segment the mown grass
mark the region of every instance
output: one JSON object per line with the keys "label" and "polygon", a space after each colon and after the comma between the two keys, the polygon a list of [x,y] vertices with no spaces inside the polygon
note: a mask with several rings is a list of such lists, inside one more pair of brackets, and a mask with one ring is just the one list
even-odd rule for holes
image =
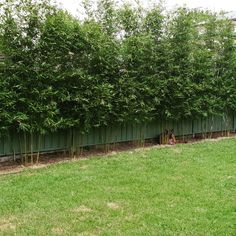
{"label": "mown grass", "polygon": [[236,138],[213,142],[207,141],[202,143],[182,145],[177,145],[170,148],[138,150],[124,152],[105,158],[97,157],[69,163],[55,164],[43,169],[34,170],[29,169],[17,174],[0,176],[0,235],[143,235],[236,235]]}

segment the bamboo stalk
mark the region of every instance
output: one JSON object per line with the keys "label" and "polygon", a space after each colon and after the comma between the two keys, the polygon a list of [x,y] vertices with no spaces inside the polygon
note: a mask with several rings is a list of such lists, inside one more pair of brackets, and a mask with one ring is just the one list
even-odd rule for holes
{"label": "bamboo stalk", "polygon": [[75,159],[75,141],[74,128],[72,131],[72,158]]}
{"label": "bamboo stalk", "polygon": [[31,131],[30,136],[30,143],[31,155],[30,153],[31,157],[31,164],[32,166],[34,161],[33,158],[33,134]]}
{"label": "bamboo stalk", "polygon": [[22,148],[22,143],[20,134],[19,132],[18,136],[20,148],[20,152],[21,162],[22,166],[24,163],[23,155]]}
{"label": "bamboo stalk", "polygon": [[15,148],[13,146],[13,161],[15,162],[16,161]]}
{"label": "bamboo stalk", "polygon": [[211,124],[210,135],[210,139],[212,139],[213,129],[213,116],[211,116]]}
{"label": "bamboo stalk", "polygon": [[39,132],[38,141],[38,146],[37,157],[36,162],[38,166],[40,154],[40,145],[41,135]]}
{"label": "bamboo stalk", "polygon": [[25,152],[24,155],[25,159],[24,162],[25,160],[25,164],[26,166],[28,162],[27,149],[27,140],[26,133],[24,130],[24,148]]}

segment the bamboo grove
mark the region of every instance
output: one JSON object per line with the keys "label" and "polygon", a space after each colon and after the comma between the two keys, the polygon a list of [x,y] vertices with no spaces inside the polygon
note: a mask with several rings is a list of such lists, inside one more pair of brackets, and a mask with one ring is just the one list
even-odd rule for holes
{"label": "bamboo grove", "polygon": [[224,14],[218,14],[203,10],[182,8],[169,11],[161,4],[145,9],[141,5],[117,4],[112,0],[99,0],[96,8],[91,1],[84,1],[84,15],[82,19],[73,17],[67,12],[57,7],[49,0],[5,0],[1,2],[0,35],[0,51],[4,58],[0,65],[0,131],[1,135],[11,132],[42,133],[51,132],[59,129],[78,128],[83,132],[88,132],[92,127],[108,126],[115,123],[140,123],[158,119],[181,119],[202,117],[236,111],[236,52],[233,25],[230,20],[226,18]]}

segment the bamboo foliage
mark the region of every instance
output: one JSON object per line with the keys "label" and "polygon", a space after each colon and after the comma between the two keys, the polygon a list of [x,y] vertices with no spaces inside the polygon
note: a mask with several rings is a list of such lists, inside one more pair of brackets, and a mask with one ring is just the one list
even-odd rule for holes
{"label": "bamboo foliage", "polygon": [[213,115],[236,111],[236,50],[232,24],[224,15],[201,10],[180,8],[168,12],[164,5],[160,4],[149,9],[143,9],[140,5],[136,7],[128,4],[118,5],[112,0],[99,0],[97,8],[93,6],[90,1],[85,1],[85,8],[87,15],[84,20],[79,20],[52,4],[51,0],[2,0],[0,23],[0,50],[5,59],[0,65],[0,126],[1,134],[12,132],[23,132],[27,138],[34,133],[42,134],[60,129],[77,128],[83,133],[95,127],[107,126],[112,123],[123,124],[128,122],[139,123],[156,119],[169,119],[180,120],[197,117],[202,118]]}

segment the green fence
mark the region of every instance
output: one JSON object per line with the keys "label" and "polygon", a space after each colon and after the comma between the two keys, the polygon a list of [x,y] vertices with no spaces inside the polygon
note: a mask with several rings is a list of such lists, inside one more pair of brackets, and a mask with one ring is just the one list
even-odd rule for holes
{"label": "green fence", "polygon": [[29,135],[18,133],[10,134],[5,137],[0,139],[0,156],[15,155],[26,152],[50,152],[70,149],[72,146],[76,148],[80,147],[97,145],[130,141],[149,139],[157,138],[165,129],[173,129],[176,136],[192,135],[209,132],[234,131],[236,130],[236,115],[225,115],[221,116],[215,116],[204,119],[188,120],[184,120],[179,122],[169,121],[155,121],[141,125],[135,124],[130,124],[105,127],[92,129],[88,134],[81,134],[79,129],[63,130],[41,136],[35,134]]}

